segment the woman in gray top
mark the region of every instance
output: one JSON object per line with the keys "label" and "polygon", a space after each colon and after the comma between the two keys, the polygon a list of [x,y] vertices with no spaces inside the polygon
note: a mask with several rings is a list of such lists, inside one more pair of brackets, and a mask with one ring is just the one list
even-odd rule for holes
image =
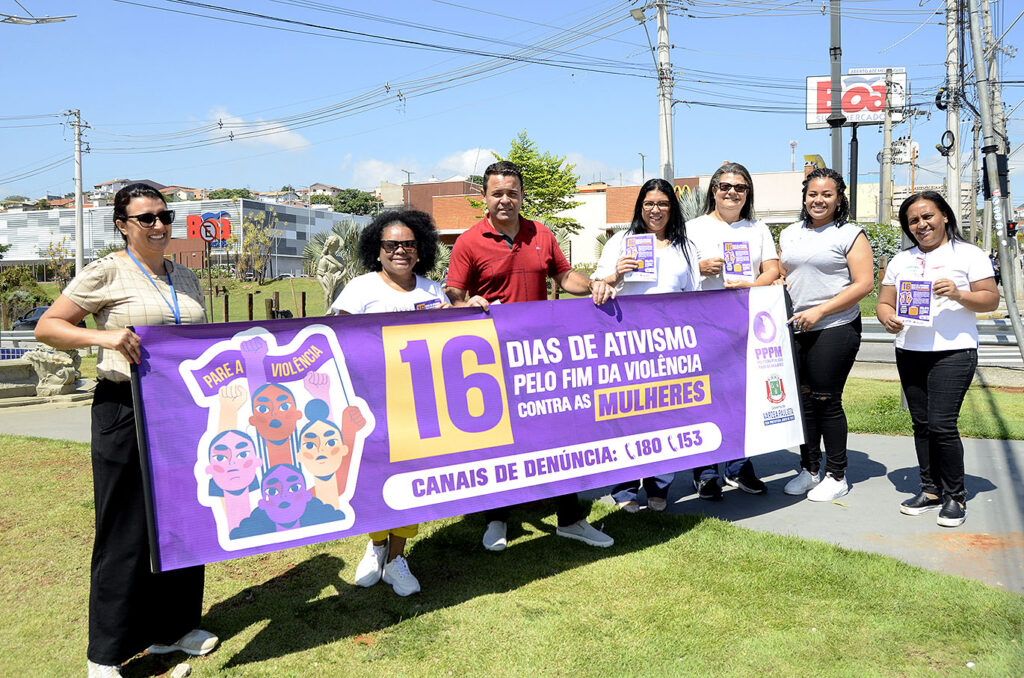
{"label": "woman in gray top", "polygon": [[[849,208],[843,177],[832,169],[815,169],[804,180],[801,220],[787,227],[780,235],[782,282],[790,289],[795,314],[788,320],[793,329],[804,416],[805,444],[801,446],[801,472],[784,487],[785,494],[806,496],[813,501],[832,501],[850,491],[845,476],[847,464],[847,420],[842,405],[842,392],[859,348],[861,331],[859,301],[873,290],[873,268],[871,248],[862,229],[848,222]],[[822,439],[826,452],[825,475],[821,478]]]}

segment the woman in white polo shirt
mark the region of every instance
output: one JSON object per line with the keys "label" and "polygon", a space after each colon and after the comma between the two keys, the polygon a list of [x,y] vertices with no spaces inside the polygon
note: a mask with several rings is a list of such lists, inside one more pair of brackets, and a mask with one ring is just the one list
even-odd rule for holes
{"label": "woman in white polo shirt", "polygon": [[991,262],[982,250],[962,239],[953,210],[938,192],[926,191],[909,196],[900,207],[899,218],[903,230],[916,246],[897,254],[886,270],[876,310],[877,317],[888,332],[899,335],[894,340],[897,366],[913,423],[915,446],[920,468],[921,492],[901,504],[900,511],[910,516],[938,509],[938,525],[955,528],[966,520],[963,449],[957,425],[959,411],[977,365],[978,336],[975,313],[995,310],[1000,299]]}

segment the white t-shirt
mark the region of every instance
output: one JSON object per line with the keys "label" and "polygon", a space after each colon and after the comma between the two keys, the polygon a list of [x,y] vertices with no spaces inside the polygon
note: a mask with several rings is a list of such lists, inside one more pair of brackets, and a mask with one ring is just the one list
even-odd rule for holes
{"label": "white t-shirt", "polygon": [[[718,219],[713,215],[707,214],[686,222],[687,236],[698,250],[698,261],[713,258],[723,258],[725,254],[725,243],[746,242],[748,248],[752,272],[751,283],[760,275],[761,265],[764,261],[777,260],[779,257],[769,229],[764,222],[744,219],[728,224]],[[715,276],[702,277],[700,285],[702,290],[713,290],[724,289],[724,276],[720,274]],[[729,276],[735,280],[741,276]]]}
{"label": "white t-shirt", "polygon": [[[699,272],[697,250],[689,241],[686,246],[688,251],[689,264],[682,249],[673,245],[665,247],[655,247],[655,255],[657,275],[657,281],[623,281],[616,288],[619,294],[628,295],[653,294],[671,292],[685,292],[697,290],[699,285]],[[621,231],[614,234],[606,243],[596,269],[591,278],[595,280],[602,279],[615,273],[616,262],[625,255],[625,237],[629,231]]]}
{"label": "white t-shirt", "polygon": [[407,292],[394,289],[386,283],[378,272],[370,272],[354,278],[345,286],[332,305],[332,310],[356,314],[419,310],[425,308],[435,308],[448,301],[441,284],[416,274],[416,288]]}
{"label": "white t-shirt", "polygon": [[[882,285],[896,287],[901,280],[925,280],[934,281],[943,278],[951,279],[959,290],[970,291],[970,283],[994,277],[993,265],[982,249],[962,241],[949,241],[943,245],[924,254],[917,246],[897,253],[887,267]],[[932,326],[907,326],[894,338],[894,345],[898,348],[915,351],[939,351],[978,348],[977,315],[954,300],[932,294],[931,302]]]}

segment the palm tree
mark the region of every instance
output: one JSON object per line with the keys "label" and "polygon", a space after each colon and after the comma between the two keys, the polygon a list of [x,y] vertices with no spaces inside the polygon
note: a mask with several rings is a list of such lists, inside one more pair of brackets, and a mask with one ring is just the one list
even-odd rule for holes
{"label": "palm tree", "polygon": [[306,245],[303,251],[303,259],[305,268],[311,275],[315,273],[318,262],[323,252],[324,245],[328,237],[332,235],[337,236],[340,242],[335,257],[345,265],[341,281],[341,287],[354,277],[365,272],[359,259],[357,246],[361,228],[356,222],[349,220],[343,220],[335,223],[330,230],[320,232],[314,235]]}

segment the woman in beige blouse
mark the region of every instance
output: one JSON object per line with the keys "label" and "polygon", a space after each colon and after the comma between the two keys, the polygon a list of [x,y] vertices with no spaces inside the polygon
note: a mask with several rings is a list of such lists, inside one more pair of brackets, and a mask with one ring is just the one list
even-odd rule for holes
{"label": "woman in beige blouse", "polygon": [[[119,190],[114,199],[114,224],[126,241],[126,249],[96,260],[80,271],[40,320],[34,333],[37,339],[61,350],[98,346],[98,380],[92,408],[92,457],[96,527],[91,569],[89,612],[88,677],[120,677],[120,665],[145,649],[154,654],[181,651],[195,655],[206,654],[216,646],[217,636],[198,629],[202,608],[204,570],[202,566],[159,573],[151,573],[140,461],[134,417],[129,363],[140,363],[140,337],[126,327],[133,325],[186,324],[206,322],[200,283],[193,272],[164,258],[174,217],[160,193],[146,184],[134,183]],[[92,312],[97,330],[75,326]]]}

